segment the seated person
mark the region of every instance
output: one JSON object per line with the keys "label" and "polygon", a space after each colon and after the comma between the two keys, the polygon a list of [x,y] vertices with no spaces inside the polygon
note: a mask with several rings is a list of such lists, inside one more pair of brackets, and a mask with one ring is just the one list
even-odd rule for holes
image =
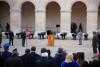
{"label": "seated person", "polygon": [[38,33],[38,36],[41,38],[39,39],[44,39],[44,35],[47,33],[43,32],[40,32],[42,33]]}
{"label": "seated person", "polygon": [[72,33],[73,40],[76,40],[77,34],[78,33]]}
{"label": "seated person", "polygon": [[32,37],[33,39],[34,33],[35,32],[30,32],[29,37],[30,39]]}
{"label": "seated person", "polygon": [[68,33],[64,32],[60,34],[63,40],[64,38],[65,40],[65,37],[67,34]]}
{"label": "seated person", "polygon": [[20,38],[21,38],[21,33],[16,33],[17,37]]}
{"label": "seated person", "polygon": [[84,33],[84,40],[88,40],[88,33]]}

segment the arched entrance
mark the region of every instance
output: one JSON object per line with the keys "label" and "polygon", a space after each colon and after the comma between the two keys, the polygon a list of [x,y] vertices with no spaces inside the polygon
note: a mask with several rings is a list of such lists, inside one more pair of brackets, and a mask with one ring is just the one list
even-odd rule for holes
{"label": "arched entrance", "polygon": [[[60,32],[60,26],[59,28],[60,22],[60,8],[59,4],[58,4],[55,2],[51,2],[47,5],[46,10],[46,30],[52,30],[54,32]],[[57,28],[57,26],[58,26],[58,27]]]}
{"label": "arched entrance", "polygon": [[10,8],[9,4],[4,1],[0,1],[0,26],[1,24],[0,29],[2,31],[6,31],[6,23],[9,23],[10,25]]}
{"label": "arched entrance", "polygon": [[72,25],[74,22],[77,26],[76,32],[78,32],[81,26],[83,32],[86,32],[87,27],[86,29],[87,23],[87,11],[86,13],[87,8],[85,4],[82,2],[79,1],[75,3],[72,5],[72,12],[71,17],[71,21]]}
{"label": "arched entrance", "polygon": [[21,10],[22,9],[21,15],[22,13],[22,22],[21,27],[22,25],[22,30],[25,29],[26,25],[28,27],[29,31],[35,31],[35,9],[34,5],[30,2],[25,2],[22,6]]}
{"label": "arched entrance", "polygon": [[97,26],[98,24],[97,29],[100,29],[100,6],[99,4],[98,11],[98,23]]}

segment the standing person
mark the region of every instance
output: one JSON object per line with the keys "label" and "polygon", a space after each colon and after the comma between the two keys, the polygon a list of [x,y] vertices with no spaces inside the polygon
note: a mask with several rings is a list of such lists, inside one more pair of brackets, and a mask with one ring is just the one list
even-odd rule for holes
{"label": "standing person", "polygon": [[76,23],[73,23],[73,33],[76,33],[77,26]]}
{"label": "standing person", "polygon": [[0,48],[3,48],[1,47],[2,39],[2,32],[0,32]]}
{"label": "standing person", "polygon": [[30,33],[27,25],[25,29],[26,37],[26,46],[29,38]]}
{"label": "standing person", "polygon": [[8,22],[6,24],[6,32],[9,32],[10,30],[10,26]]}
{"label": "standing person", "polygon": [[78,34],[79,41],[79,45],[83,45],[82,44],[83,33],[81,29]]}
{"label": "standing person", "polygon": [[97,34],[97,43],[98,45],[97,46],[100,54],[100,30]]}
{"label": "standing person", "polygon": [[3,28],[1,24],[0,25],[0,31],[3,31]]}
{"label": "standing person", "polygon": [[72,22],[71,27],[71,33],[76,33],[77,27],[76,23]]}
{"label": "standing person", "polygon": [[81,30],[83,33],[83,28],[81,22],[79,26],[79,32]]}
{"label": "standing person", "polygon": [[93,37],[92,41],[93,53],[96,54],[97,52],[97,37],[96,32],[93,32]]}
{"label": "standing person", "polygon": [[9,33],[9,41],[10,45],[12,41],[12,47],[13,45],[14,34],[11,30]]}
{"label": "standing person", "polygon": [[24,30],[21,34],[22,42],[22,46],[25,47],[25,46],[26,34]]}

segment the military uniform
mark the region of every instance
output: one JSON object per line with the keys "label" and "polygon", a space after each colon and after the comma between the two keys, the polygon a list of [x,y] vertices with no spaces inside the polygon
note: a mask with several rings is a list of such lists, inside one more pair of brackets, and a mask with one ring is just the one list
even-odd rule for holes
{"label": "military uniform", "polygon": [[78,35],[79,41],[79,45],[83,45],[82,44],[83,32],[79,32]]}

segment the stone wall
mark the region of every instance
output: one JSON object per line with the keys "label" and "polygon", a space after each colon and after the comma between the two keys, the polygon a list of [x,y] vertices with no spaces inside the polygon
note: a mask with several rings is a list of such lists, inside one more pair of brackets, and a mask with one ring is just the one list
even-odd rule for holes
{"label": "stone wall", "polygon": [[[98,17],[100,17],[100,16],[97,15],[100,13],[99,11],[98,13],[98,9],[100,2],[100,0],[0,0],[0,1],[4,1],[4,2],[8,3],[8,4],[10,8],[10,17],[8,17],[8,23],[9,21],[11,26],[11,30],[13,30],[16,34],[16,32],[20,32],[22,30],[22,26],[29,23],[32,26],[33,26],[35,32],[43,32],[47,30],[46,28],[47,26],[47,15],[46,11],[47,11],[46,9],[48,4],[52,2],[54,3],[54,2],[58,4],[60,8],[61,9],[57,9],[60,11],[60,15],[58,16],[61,17],[57,19],[60,24],[60,28],[59,31],[62,32],[66,32],[70,33],[70,26],[72,21],[74,21],[74,19],[73,19],[74,17],[72,18],[73,15],[72,14],[73,10],[72,12],[72,8],[75,3],[77,4],[77,2],[79,2],[83,3],[86,7],[86,16],[82,16],[85,18],[81,19],[84,21],[81,21],[85,23],[83,23],[84,29],[85,31],[83,32],[86,32],[90,34],[92,34],[92,30],[93,31],[97,30],[97,27],[99,23],[98,22]],[[31,21],[28,22],[29,19],[22,18],[25,17],[25,16],[22,17],[22,7],[24,3],[28,3],[28,2],[32,3],[34,6],[34,11],[33,9],[34,14],[33,15],[35,16],[29,15],[29,17],[31,16],[34,18],[29,20]],[[0,16],[1,17],[0,22],[0,23],[5,22],[7,21],[3,20],[5,21],[1,21],[1,19],[4,19],[2,18],[4,17]],[[78,23],[76,18],[75,21],[77,22],[78,25],[79,23],[79,21]],[[52,8],[50,12],[53,11],[53,8]],[[52,5],[52,6],[56,7],[53,5]],[[56,20],[52,21],[53,22]],[[55,26],[54,23],[53,25]],[[80,8],[80,5],[79,6]],[[50,22],[49,23],[50,25]]]}

